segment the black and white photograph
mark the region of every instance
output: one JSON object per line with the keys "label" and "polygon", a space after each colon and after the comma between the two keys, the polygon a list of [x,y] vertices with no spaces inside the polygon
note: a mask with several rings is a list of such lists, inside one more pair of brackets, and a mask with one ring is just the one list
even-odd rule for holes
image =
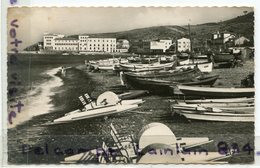
{"label": "black and white photograph", "polygon": [[2,119],[7,122],[7,163],[11,165],[80,164],[254,164],[255,160],[255,47],[254,43],[255,25],[254,7],[250,6],[227,7],[223,5],[222,7],[57,7],[12,7],[7,10],[7,86],[6,90],[7,118]]}

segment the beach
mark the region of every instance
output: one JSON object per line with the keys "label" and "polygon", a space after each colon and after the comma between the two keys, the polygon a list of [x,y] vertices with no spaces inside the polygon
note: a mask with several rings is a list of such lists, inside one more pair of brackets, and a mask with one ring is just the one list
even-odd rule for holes
{"label": "beach", "polygon": [[[132,112],[111,115],[106,117],[100,117],[82,120],[64,124],[50,125],[45,124],[64,115],[66,113],[78,109],[80,105],[79,96],[88,93],[95,98],[113,86],[120,85],[120,77],[112,72],[89,72],[83,61],[90,60],[111,58],[111,55],[82,55],[78,56],[72,55],[65,56],[35,55],[26,54],[20,55],[21,61],[21,67],[22,85],[20,95],[22,100],[26,102],[24,107],[36,107],[27,113],[23,111],[18,115],[24,115],[26,119],[14,126],[8,129],[8,162],[11,164],[43,163],[42,164],[58,163],[64,160],[65,157],[84,151],[100,147],[103,141],[112,146],[113,143],[109,133],[109,126],[112,122],[117,129],[125,128],[128,133],[132,134],[136,137],[143,126],[152,122],[160,122],[168,126],[177,137],[208,137],[215,142],[202,146],[209,151],[218,151],[218,143],[224,141],[230,147],[236,143],[240,150],[238,154],[229,159],[230,163],[252,163],[254,160],[254,152],[243,151],[243,147],[248,143],[254,149],[254,123],[190,121],[184,118],[172,114],[170,106],[172,97],[149,95],[142,97],[145,102],[140,108]],[[254,61],[248,60],[243,67],[220,69],[214,69],[212,74],[219,74],[220,77],[215,84],[216,87],[224,87],[239,86],[242,78],[246,77],[250,72],[254,72]],[[63,77],[56,76],[55,73],[61,66],[68,67],[73,67],[66,71],[66,75]],[[10,68],[7,73],[11,73],[14,69]],[[30,70],[27,69],[30,63]],[[47,88],[42,86],[48,86],[48,90]]]}

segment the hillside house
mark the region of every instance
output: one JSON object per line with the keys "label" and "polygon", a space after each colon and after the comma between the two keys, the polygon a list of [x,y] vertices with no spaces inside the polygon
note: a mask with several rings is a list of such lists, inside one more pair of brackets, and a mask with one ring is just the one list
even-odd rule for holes
{"label": "hillside house", "polygon": [[151,41],[150,44],[150,52],[155,53],[165,53],[167,49],[168,50],[170,48],[173,43],[172,40],[158,40],[156,41]]}
{"label": "hillside house", "polygon": [[190,39],[186,38],[180,38],[182,39],[178,39],[176,45],[176,47],[178,52],[184,52],[191,51],[191,43]]}
{"label": "hillside house", "polygon": [[225,31],[226,32],[220,32],[222,33],[218,32],[212,33],[212,36],[211,41],[212,39],[211,45],[212,45],[211,47],[218,50],[224,50],[233,45],[234,44],[234,40],[236,36],[235,35]]}

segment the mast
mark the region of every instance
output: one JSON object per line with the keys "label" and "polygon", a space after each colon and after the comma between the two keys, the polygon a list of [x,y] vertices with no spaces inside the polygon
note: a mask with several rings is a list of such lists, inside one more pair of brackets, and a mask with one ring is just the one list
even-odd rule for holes
{"label": "mast", "polygon": [[190,24],[188,24],[189,35],[190,43],[190,56],[192,59],[192,63],[194,63],[193,49],[192,46],[192,41],[190,28]]}

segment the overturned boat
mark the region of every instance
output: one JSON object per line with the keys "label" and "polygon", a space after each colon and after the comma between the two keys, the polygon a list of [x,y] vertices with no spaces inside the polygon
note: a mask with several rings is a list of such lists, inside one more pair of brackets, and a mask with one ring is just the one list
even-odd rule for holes
{"label": "overturned boat", "polygon": [[113,114],[118,113],[129,111],[139,108],[139,105],[143,103],[143,99],[124,100],[120,100],[116,94],[112,92],[108,91],[102,94],[98,97],[96,101],[93,101],[88,94],[83,95],[85,96],[80,96],[79,98],[81,102],[84,107],[80,109],[67,113],[64,116],[54,120],[53,123],[65,123],[84,119],[97,117],[101,116],[105,116]]}

